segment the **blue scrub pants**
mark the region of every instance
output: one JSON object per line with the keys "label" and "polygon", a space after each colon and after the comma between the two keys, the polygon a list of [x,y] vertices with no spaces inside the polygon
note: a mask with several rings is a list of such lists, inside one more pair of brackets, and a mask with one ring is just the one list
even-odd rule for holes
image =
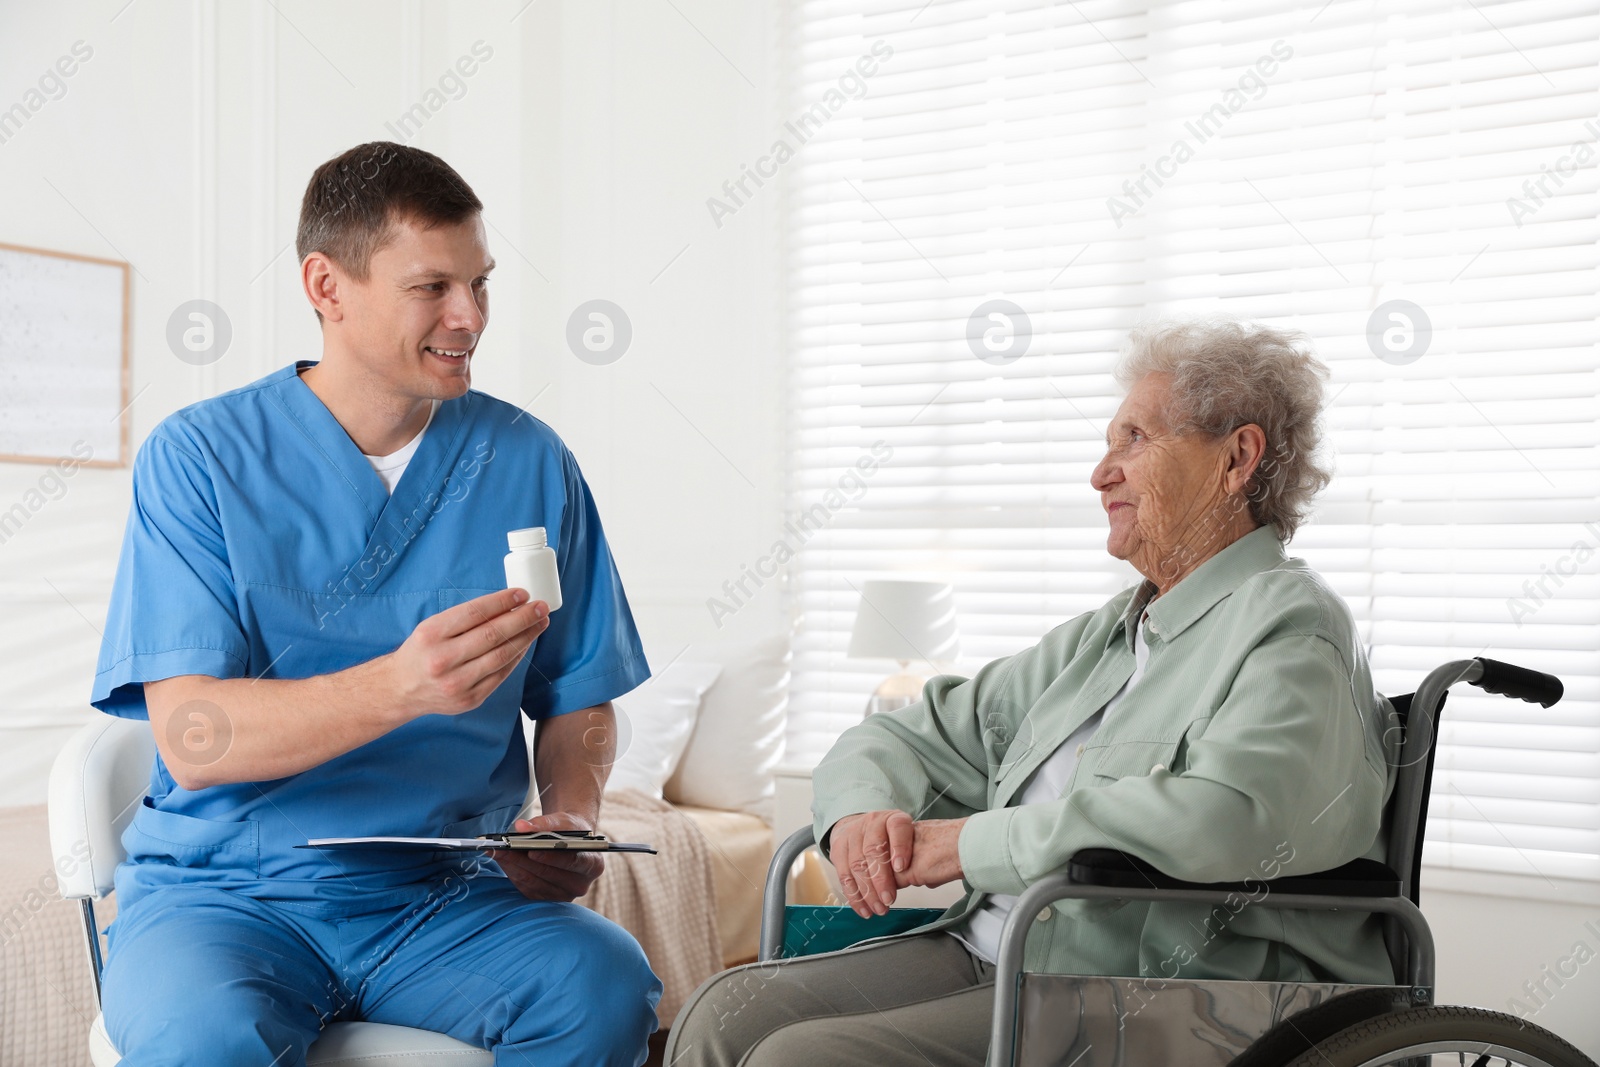
{"label": "blue scrub pants", "polygon": [[577,904],[527,901],[503,876],[443,881],[436,892],[414,905],[340,919],[311,919],[289,907],[208,886],[175,886],[151,892],[118,916],[109,931],[102,1001],[107,1032],[127,1067],[227,1064],[231,1067],[299,1067],[322,1027],[333,1021],[371,1021],[428,1029],[495,1052],[495,1065],[638,1067],[644,1060],[662,987],[631,934]]}

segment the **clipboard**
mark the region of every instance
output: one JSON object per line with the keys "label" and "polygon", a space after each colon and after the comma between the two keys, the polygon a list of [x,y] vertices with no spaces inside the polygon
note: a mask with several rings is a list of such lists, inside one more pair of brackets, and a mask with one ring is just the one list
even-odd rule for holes
{"label": "clipboard", "polygon": [[579,830],[543,831],[518,831],[508,830],[472,838],[365,837],[313,839],[295,848],[355,851],[430,851],[471,852],[497,850],[520,851],[571,851],[620,852],[658,854],[652,846],[640,843],[614,842],[595,832]]}

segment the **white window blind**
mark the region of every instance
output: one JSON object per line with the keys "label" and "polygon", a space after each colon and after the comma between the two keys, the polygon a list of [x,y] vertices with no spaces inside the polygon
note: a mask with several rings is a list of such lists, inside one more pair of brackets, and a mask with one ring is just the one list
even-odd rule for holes
{"label": "white window blind", "polygon": [[[1338,474],[1290,548],[1329,578],[1358,618],[1381,692],[1410,692],[1441,661],[1482,654],[1560,675],[1567,698],[1549,710],[1460,687],[1445,712],[1427,839],[1430,865],[1558,880],[1600,880],[1600,253],[1595,156],[1600,149],[1600,17],[1591,4],[1556,0],[1285,3],[1217,0],[1180,3],[801,0],[788,28],[787,290],[791,368],[791,515],[816,517],[790,570],[803,628],[796,651],[789,751],[814,760],[852,722],[890,665],[845,655],[862,579],[898,575],[947,579],[956,587],[963,673],[1032,644],[1051,627],[1100,605],[1138,576],[1104,551],[1106,523],[1088,479],[1118,399],[1110,374],[1119,345],[1137,321],[1170,314],[1219,313],[1305,330],[1333,372],[1327,428]],[[1032,335],[1012,362],[979,360],[967,338],[973,310],[994,299],[1020,307]],[[1396,299],[1420,306],[1432,326],[1425,352],[1412,362],[1367,338],[1373,311]],[[854,479],[848,474],[876,445],[883,462]],[[1007,318],[986,320],[1004,346]]]}

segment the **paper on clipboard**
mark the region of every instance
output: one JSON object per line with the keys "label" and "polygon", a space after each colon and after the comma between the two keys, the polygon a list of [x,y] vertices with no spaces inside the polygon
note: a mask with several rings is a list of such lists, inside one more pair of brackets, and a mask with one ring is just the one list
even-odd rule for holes
{"label": "paper on clipboard", "polygon": [[312,839],[297,848],[361,851],[573,851],[624,852],[657,854],[655,849],[646,844],[611,841],[601,834],[579,830],[563,831],[507,831],[471,838],[368,837]]}

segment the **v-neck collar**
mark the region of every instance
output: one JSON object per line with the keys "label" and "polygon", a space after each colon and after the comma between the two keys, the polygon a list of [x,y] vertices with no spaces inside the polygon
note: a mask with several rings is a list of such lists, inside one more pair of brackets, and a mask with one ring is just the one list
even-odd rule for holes
{"label": "v-neck collar", "polygon": [[442,403],[441,399],[430,400],[430,411],[424,426],[410,439],[390,453],[378,455],[363,453],[364,458],[377,470],[381,471],[395,468],[408,464],[420,445],[420,442]]}
{"label": "v-neck collar", "polygon": [[364,510],[368,533],[363,559],[381,545],[388,545],[391,554],[417,536],[434,511],[425,504],[428,489],[437,488],[443,477],[441,471],[451,463],[460,446],[472,393],[441,402],[422,434],[421,441],[392,493],[339,421],[299,374],[300,369],[315,366],[318,361],[297,360],[266,379],[288,416],[298,424],[311,444],[340,475]]}

